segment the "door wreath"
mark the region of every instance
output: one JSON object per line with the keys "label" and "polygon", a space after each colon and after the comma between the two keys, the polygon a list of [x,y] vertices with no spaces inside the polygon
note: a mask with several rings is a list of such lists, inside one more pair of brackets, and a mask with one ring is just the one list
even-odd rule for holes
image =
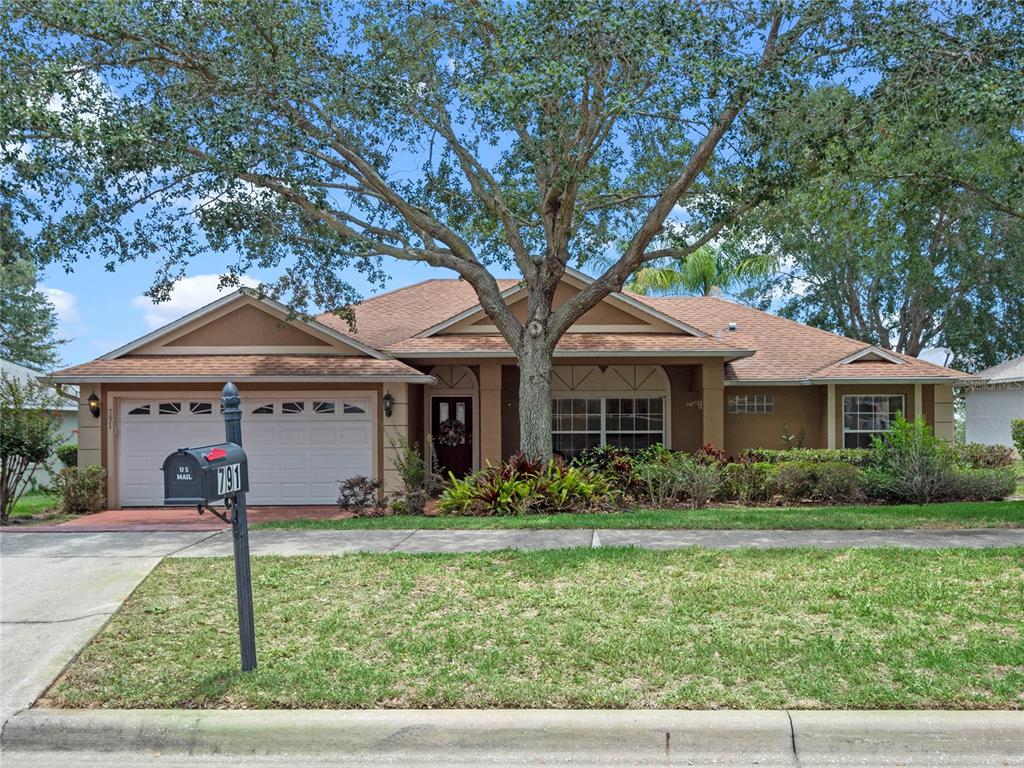
{"label": "door wreath", "polygon": [[464,444],[466,440],[466,432],[464,423],[454,418],[449,418],[439,424],[437,441],[443,446],[448,447],[455,447]]}

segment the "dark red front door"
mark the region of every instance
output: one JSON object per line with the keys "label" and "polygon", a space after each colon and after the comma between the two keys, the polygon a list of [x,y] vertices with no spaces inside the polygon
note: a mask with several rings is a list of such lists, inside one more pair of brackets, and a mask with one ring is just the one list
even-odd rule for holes
{"label": "dark red front door", "polygon": [[436,396],[431,398],[431,431],[441,473],[445,478],[450,470],[457,477],[462,477],[473,471],[473,445],[472,398],[464,396]]}

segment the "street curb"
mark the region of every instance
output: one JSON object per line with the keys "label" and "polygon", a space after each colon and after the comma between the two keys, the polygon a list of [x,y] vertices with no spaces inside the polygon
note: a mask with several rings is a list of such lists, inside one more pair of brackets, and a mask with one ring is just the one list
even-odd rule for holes
{"label": "street curb", "polygon": [[348,757],[442,756],[452,760],[493,755],[519,759],[542,759],[628,756],[639,763],[653,761],[670,764],[725,755],[754,765],[809,765],[827,759],[829,765],[872,764],[871,760],[899,761],[914,765],[942,762],[954,765],[1024,765],[1024,712],[870,711],[472,710],[64,710],[31,709],[11,717],[4,728],[1,741],[4,751],[158,752],[163,753],[241,755],[344,755]]}

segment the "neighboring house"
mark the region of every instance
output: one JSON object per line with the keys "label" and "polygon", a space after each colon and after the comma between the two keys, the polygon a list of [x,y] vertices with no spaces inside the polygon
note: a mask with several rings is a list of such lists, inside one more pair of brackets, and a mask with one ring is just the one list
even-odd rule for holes
{"label": "neighboring house", "polygon": [[[79,410],[78,399],[78,389],[72,386],[58,390],[58,409],[61,413],[61,433],[63,437],[62,443],[77,443],[78,414]],[[37,380],[44,376],[41,372],[4,360],[0,360],[0,370],[5,376],[24,382]],[[44,485],[49,481],[52,472],[60,469],[60,462],[54,455],[47,463],[34,471],[31,480],[38,485]]]}
{"label": "neighboring house", "polygon": [[[84,416],[80,429],[80,463],[102,463],[109,471],[109,501],[114,507],[162,503],[161,461],[177,447],[221,441],[224,437],[217,398],[224,381],[236,381],[243,395],[243,441],[250,459],[250,498],[253,503],[333,503],[339,480],[358,474],[382,478],[388,488],[397,487],[393,442],[397,435],[420,444],[433,434],[440,464],[460,474],[507,456],[518,448],[518,372],[513,354],[464,281],[435,279],[382,294],[355,306],[355,330],[331,313],[307,323],[289,318],[285,307],[238,291],[94,361],[58,372],[56,380],[80,385],[82,399],[96,393],[102,405],[99,417]],[[656,442],[691,451],[709,442],[731,453],[750,447],[783,448],[783,434],[801,435],[807,447],[868,446],[871,435],[887,429],[897,411],[924,416],[947,441],[953,438],[953,387],[973,377],[713,297],[651,298],[623,293],[611,295],[582,318],[559,343],[555,355],[552,431],[556,450],[566,456],[603,442],[639,448]],[[515,314],[525,315],[525,289],[507,279],[500,284]],[[571,271],[556,295],[556,304],[581,288],[590,278]]]}
{"label": "neighboring house", "polygon": [[966,441],[993,445],[998,444],[1012,446],[1010,423],[1011,419],[1024,419],[1024,355],[977,373],[979,381],[973,384],[966,394]]}

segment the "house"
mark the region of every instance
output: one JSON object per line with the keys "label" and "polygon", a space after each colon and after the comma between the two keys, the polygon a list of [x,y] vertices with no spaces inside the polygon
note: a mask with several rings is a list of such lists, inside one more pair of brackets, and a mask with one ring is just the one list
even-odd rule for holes
{"label": "house", "polygon": [[1024,355],[987,369],[977,374],[979,380],[968,389],[966,395],[966,441],[990,444],[1013,445],[1010,429],[1011,419],[1024,419]]}
{"label": "house", "polygon": [[[62,443],[76,443],[79,406],[78,401],[79,393],[75,387],[65,387],[57,390],[57,402],[56,407],[61,416],[61,429]],[[47,380],[41,372],[6,360],[0,360],[0,374],[23,383],[42,379]],[[45,464],[38,467],[31,475],[31,482],[37,485],[46,485],[55,471],[61,467],[56,457],[52,457]]]}
{"label": "house", "polygon": [[[160,462],[177,447],[223,440],[218,400],[221,384],[232,379],[243,393],[243,440],[250,459],[251,502],[269,504],[333,503],[339,479],[357,475],[380,477],[390,489],[399,483],[392,462],[398,435],[420,445],[432,434],[441,466],[462,474],[511,454],[518,446],[518,372],[512,352],[478,304],[474,291],[462,280],[433,279],[370,298],[354,308],[355,328],[331,313],[307,322],[289,318],[285,306],[237,291],[96,360],[60,371],[55,380],[80,386],[83,399],[95,395],[101,405],[97,418],[82,410],[80,463],[102,463],[109,471],[109,501],[112,507],[161,504]],[[782,448],[785,433],[812,447],[868,446],[871,435],[887,429],[896,411],[924,416],[945,440],[953,437],[953,386],[972,378],[959,372],[810,327],[715,297],[650,298],[618,292],[585,314],[558,344],[555,355],[552,430],[556,450],[566,457],[603,442],[637,448],[659,442],[688,451],[710,442],[731,453],[750,447]],[[514,281],[502,281],[503,296],[520,319],[525,315],[526,291]],[[581,288],[590,278],[570,271],[556,294],[556,305]]]}

